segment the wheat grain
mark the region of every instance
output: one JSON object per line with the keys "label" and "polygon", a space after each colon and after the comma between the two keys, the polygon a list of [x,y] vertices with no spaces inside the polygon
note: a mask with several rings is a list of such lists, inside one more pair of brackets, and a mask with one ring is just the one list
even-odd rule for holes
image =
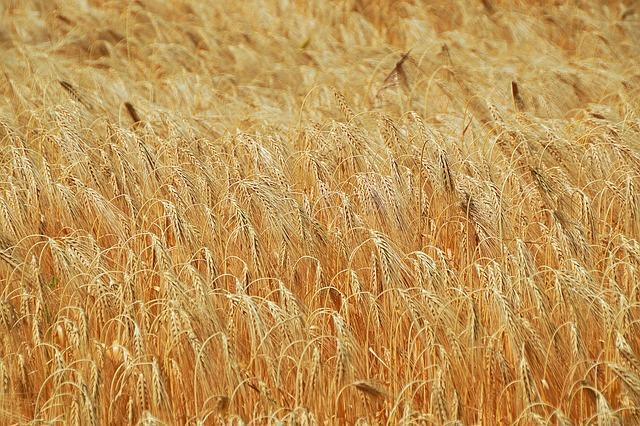
{"label": "wheat grain", "polygon": [[338,90],[334,88],[333,93],[339,106],[341,111],[348,122],[353,122],[355,115],[352,110],[347,103],[345,98]]}
{"label": "wheat grain", "polygon": [[164,382],[157,360],[154,359],[152,363],[152,397],[153,405],[158,408],[162,407],[164,400],[165,391]]}
{"label": "wheat grain", "polygon": [[135,390],[137,406],[139,410],[144,411],[148,410],[149,408],[148,391],[146,381],[143,374],[139,372],[136,382]]}
{"label": "wheat grain", "polygon": [[83,404],[82,405],[82,411],[84,415],[85,421],[84,423],[90,426],[98,426],[98,421],[97,414],[95,405],[92,399],[86,384],[83,383],[81,386],[81,392]]}
{"label": "wheat grain", "polygon": [[640,374],[640,361],[638,360],[630,346],[622,334],[618,332],[616,332],[615,344],[619,354],[625,363],[627,363],[633,370],[636,374]]}
{"label": "wheat grain", "polygon": [[603,394],[595,389],[592,389],[596,396],[596,405],[597,419],[598,425],[607,426],[615,426],[622,425],[620,417],[614,412],[606,399]]}
{"label": "wheat grain", "polygon": [[[28,395],[30,392],[28,373],[25,357],[20,353],[17,358],[17,367],[20,392]],[[56,364],[61,364],[62,369],[64,362],[60,362],[59,358],[55,358]],[[59,351],[55,351],[56,356],[60,356]],[[55,369],[59,372],[60,367]]]}
{"label": "wheat grain", "polygon": [[134,399],[130,397],[126,405],[126,411],[127,425],[131,426],[135,425],[135,416]]}
{"label": "wheat grain", "polygon": [[101,381],[101,375],[99,367],[96,362],[90,362],[90,397],[92,401],[99,401],[99,392]]}
{"label": "wheat grain", "polygon": [[578,327],[575,322],[570,322],[569,325],[570,334],[571,350],[572,355],[576,360],[580,359],[582,352],[582,344],[580,331]]}
{"label": "wheat grain", "polygon": [[317,346],[314,345],[311,366],[310,364],[309,376],[305,390],[306,395],[312,395],[316,393],[320,379],[321,367],[321,357],[320,352]]}
{"label": "wheat grain", "polygon": [[74,398],[72,402],[67,420],[71,426],[81,426],[80,411],[79,404],[77,400],[77,398]]}
{"label": "wheat grain", "polygon": [[432,386],[431,403],[431,411],[435,412],[439,424],[446,424],[450,419],[449,410],[445,399],[443,390],[441,386],[441,372],[438,370],[436,374],[436,378]]}
{"label": "wheat grain", "polygon": [[541,400],[540,394],[537,385],[533,379],[533,375],[529,367],[525,354],[524,346],[523,346],[521,355],[520,366],[520,374],[527,402],[530,407],[537,405]]}
{"label": "wheat grain", "polygon": [[627,388],[631,394],[633,394],[636,398],[640,398],[640,377],[635,373],[625,368],[621,365],[613,363],[607,363],[607,366],[617,375]]}
{"label": "wheat grain", "polygon": [[3,395],[7,395],[9,394],[10,386],[10,379],[9,372],[6,366],[4,361],[0,358],[0,391],[1,389]]}

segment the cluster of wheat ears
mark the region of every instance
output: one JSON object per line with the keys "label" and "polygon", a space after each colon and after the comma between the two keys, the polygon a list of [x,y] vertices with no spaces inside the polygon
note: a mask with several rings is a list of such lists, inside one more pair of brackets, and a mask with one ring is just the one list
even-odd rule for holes
{"label": "cluster of wheat ears", "polygon": [[61,2],[4,0],[0,10],[0,424],[132,425],[137,424],[429,425],[634,424],[640,421],[640,83],[640,19],[634,10],[618,2],[506,1],[312,1],[80,0]]}

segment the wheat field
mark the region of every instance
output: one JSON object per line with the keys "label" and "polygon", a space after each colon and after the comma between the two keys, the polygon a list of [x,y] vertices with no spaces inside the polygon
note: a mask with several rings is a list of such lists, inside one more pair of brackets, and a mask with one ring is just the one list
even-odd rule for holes
{"label": "wheat field", "polygon": [[617,1],[471,0],[403,1],[205,0],[1,0],[0,24],[0,424],[138,425],[638,425],[640,421],[640,129],[640,11]]}

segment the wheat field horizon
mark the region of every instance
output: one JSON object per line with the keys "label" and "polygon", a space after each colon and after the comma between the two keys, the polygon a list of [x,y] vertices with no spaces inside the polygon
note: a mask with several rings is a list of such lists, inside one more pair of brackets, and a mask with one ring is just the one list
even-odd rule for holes
{"label": "wheat field horizon", "polygon": [[0,424],[139,425],[628,425],[640,423],[640,193],[640,17],[631,1],[578,2],[537,0],[369,1],[320,2],[285,0],[218,1],[82,0],[60,2],[5,0],[0,7]]}

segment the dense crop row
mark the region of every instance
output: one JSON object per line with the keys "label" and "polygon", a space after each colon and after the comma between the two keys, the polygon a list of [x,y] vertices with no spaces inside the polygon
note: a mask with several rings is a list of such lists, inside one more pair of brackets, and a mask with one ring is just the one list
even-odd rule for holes
{"label": "dense crop row", "polygon": [[0,7],[6,29],[0,38],[4,72],[0,81],[0,423],[143,424],[631,424],[640,421],[639,301],[640,263],[640,192],[639,49],[640,27],[634,10],[613,2],[599,7],[540,2],[343,2],[215,2],[79,1],[72,5],[9,1]]}

